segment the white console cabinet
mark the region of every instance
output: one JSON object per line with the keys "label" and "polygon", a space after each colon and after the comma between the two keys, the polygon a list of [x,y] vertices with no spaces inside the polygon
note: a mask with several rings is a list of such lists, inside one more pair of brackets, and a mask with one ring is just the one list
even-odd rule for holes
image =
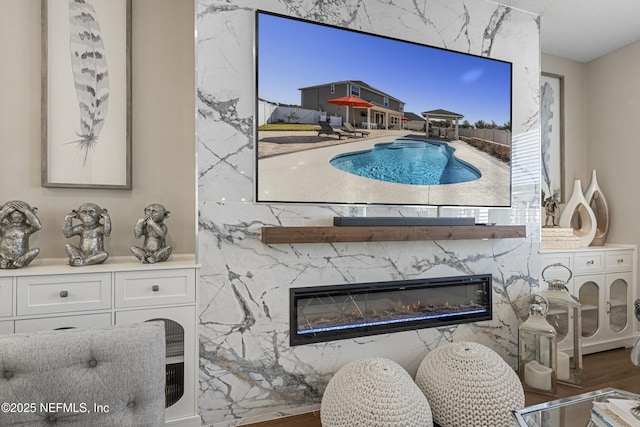
{"label": "white console cabinet", "polygon": [[[586,354],[624,346],[631,347],[639,337],[633,304],[638,295],[636,266],[637,250],[635,245],[607,245],[607,246],[565,250],[554,249],[541,251],[541,271],[551,264],[561,263],[571,269],[573,277],[567,285],[569,292],[580,300],[582,307],[582,333],[583,353]],[[566,269],[553,267],[546,270],[544,278],[565,280],[568,276]],[[540,276],[541,284],[543,288],[547,285]]]}
{"label": "white console cabinet", "polygon": [[197,403],[197,389],[198,343],[196,306],[197,278],[197,267],[193,255],[173,255],[168,261],[154,264],[142,264],[133,257],[111,257],[105,264],[81,267],[66,266],[66,259],[37,259],[30,265],[22,269],[0,270],[0,334],[5,334],[43,330],[83,327],[96,328],[154,320],[165,322],[167,363],[166,384],[166,424],[173,426],[200,426]]}

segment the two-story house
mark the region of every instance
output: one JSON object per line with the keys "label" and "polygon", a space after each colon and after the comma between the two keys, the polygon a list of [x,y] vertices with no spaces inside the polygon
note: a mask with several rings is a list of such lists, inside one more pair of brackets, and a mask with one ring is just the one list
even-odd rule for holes
{"label": "two-story house", "polygon": [[[399,129],[404,112],[404,102],[359,80],[347,80],[300,88],[301,94],[301,104],[302,108],[321,111],[325,111],[328,115],[342,116],[344,121],[355,122],[358,127],[369,128]],[[356,96],[374,105],[368,108],[362,107],[349,107],[332,104],[328,100],[350,95]],[[351,114],[355,114],[355,119]]]}

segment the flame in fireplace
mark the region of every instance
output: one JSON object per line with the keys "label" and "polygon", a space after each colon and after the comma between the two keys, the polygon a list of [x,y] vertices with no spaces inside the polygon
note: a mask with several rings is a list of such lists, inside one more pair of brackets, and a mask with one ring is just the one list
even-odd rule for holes
{"label": "flame in fireplace", "polygon": [[[412,311],[421,311],[427,308],[433,309],[438,307],[430,303],[428,306],[423,305],[420,300],[411,304],[405,304],[402,300],[398,300],[396,304],[396,311],[405,311],[403,312]],[[450,305],[448,301],[444,301],[443,303],[438,306],[441,308],[450,308]]]}

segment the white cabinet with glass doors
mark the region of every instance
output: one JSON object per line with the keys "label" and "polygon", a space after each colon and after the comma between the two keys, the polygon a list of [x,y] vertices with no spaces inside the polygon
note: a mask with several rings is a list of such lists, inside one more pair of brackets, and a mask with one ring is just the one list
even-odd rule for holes
{"label": "white cabinet with glass doors", "polygon": [[[608,245],[600,247],[592,247],[568,250],[542,250],[540,267],[541,271],[551,264],[561,263],[570,269],[574,276],[565,284],[570,293],[579,299],[582,306],[582,339],[583,353],[586,354],[624,346],[631,347],[639,337],[637,323],[634,315],[633,304],[638,295],[637,286],[636,261],[637,250],[635,245]],[[545,279],[567,278],[567,270],[550,268],[545,271]],[[541,278],[541,293],[547,285]],[[564,334],[560,333],[559,338],[559,348]]]}

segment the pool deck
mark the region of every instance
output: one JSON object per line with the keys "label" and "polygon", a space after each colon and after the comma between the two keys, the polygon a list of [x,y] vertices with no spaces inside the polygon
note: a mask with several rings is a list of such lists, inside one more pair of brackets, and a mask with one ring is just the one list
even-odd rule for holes
{"label": "pool deck", "polygon": [[[397,138],[411,134],[420,136],[419,132],[403,131],[371,131],[371,135],[365,138],[353,138],[338,140],[337,136],[318,137],[316,132],[259,132],[259,139],[274,142],[259,160],[258,192],[260,201],[286,201],[332,203],[340,204],[347,203],[407,204],[449,205],[453,204],[473,206],[509,206],[510,174],[508,165],[460,141],[448,141],[449,146],[456,149],[455,157],[476,167],[483,174],[478,180],[462,183],[426,186],[392,183],[361,177],[336,169],[329,164],[329,160],[339,154],[370,149],[377,143],[390,142]],[[278,152],[278,145],[283,150]],[[283,142],[277,143],[279,137]]]}

